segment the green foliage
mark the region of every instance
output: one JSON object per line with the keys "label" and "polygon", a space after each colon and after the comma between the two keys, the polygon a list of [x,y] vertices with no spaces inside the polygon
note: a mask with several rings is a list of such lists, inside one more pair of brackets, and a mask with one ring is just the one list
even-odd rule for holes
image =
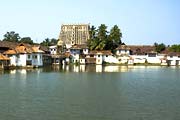
{"label": "green foliage", "polygon": [[9,31],[11,32],[7,32],[4,36],[3,42],[4,41],[15,42],[19,42],[20,38],[19,34],[14,32],[15,31]]}
{"label": "green foliage", "polygon": [[174,44],[176,45],[172,45],[169,49],[170,51],[175,52],[180,52],[180,44],[178,45]]}
{"label": "green foliage", "polygon": [[154,43],[155,49],[155,51],[159,53],[164,50],[165,50],[166,47],[164,43],[158,44],[159,43]]}
{"label": "green foliage", "polygon": [[47,38],[42,42],[40,43],[41,45],[46,46],[57,45],[58,40],[53,38],[51,39]]}
{"label": "green foliage", "polygon": [[107,26],[105,24],[101,24],[98,28],[96,31],[96,29],[93,25],[90,29],[90,39],[88,41],[88,45],[91,51],[92,50],[109,50],[114,51],[116,47],[117,48],[121,43],[121,41],[122,33],[120,31],[120,30],[116,24],[110,31],[110,35],[109,32],[107,30]]}
{"label": "green foliage", "polygon": [[24,43],[33,44],[33,40],[29,37],[25,37],[21,38],[22,39],[18,42]]}

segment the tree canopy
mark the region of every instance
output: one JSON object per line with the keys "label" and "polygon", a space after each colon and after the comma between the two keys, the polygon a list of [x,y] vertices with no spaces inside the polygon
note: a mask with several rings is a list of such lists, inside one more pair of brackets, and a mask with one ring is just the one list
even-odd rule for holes
{"label": "tree canopy", "polygon": [[164,43],[159,44],[155,42],[154,44],[155,48],[155,51],[159,53],[164,50],[166,49],[166,47]]}
{"label": "tree canopy", "polygon": [[41,45],[46,46],[57,45],[58,40],[54,38],[51,39],[47,38],[42,42],[40,43]]}
{"label": "tree canopy", "polygon": [[19,42],[31,44],[33,44],[33,39],[32,41],[31,37],[25,37],[21,38],[21,40]]}
{"label": "tree canopy", "polygon": [[11,32],[7,32],[4,36],[3,42],[4,41],[15,42],[19,42],[20,38],[19,34],[17,33],[14,32],[16,31],[9,31]]}
{"label": "tree canopy", "polygon": [[116,25],[114,25],[110,31],[111,32],[107,31],[107,26],[105,24],[101,24],[98,28],[97,30],[96,27],[92,26],[90,29],[89,35],[90,33],[90,39],[88,41],[88,45],[91,51],[92,50],[109,50],[114,51],[121,43],[122,34],[118,26]]}
{"label": "tree canopy", "polygon": [[173,45],[169,48],[170,51],[175,52],[180,52],[180,43],[179,45],[175,44]]}

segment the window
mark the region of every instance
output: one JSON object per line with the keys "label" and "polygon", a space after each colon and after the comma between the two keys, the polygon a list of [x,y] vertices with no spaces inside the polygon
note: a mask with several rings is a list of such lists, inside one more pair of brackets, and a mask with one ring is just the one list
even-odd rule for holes
{"label": "window", "polygon": [[18,58],[20,58],[20,55],[18,54],[15,56]]}
{"label": "window", "polygon": [[36,59],[37,59],[37,55],[34,55],[33,58]]}
{"label": "window", "polygon": [[28,55],[28,59],[32,58],[31,57],[31,55]]}

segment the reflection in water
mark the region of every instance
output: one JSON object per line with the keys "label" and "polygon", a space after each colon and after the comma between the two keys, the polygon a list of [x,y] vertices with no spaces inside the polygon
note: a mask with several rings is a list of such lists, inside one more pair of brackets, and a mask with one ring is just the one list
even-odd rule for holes
{"label": "reflection in water", "polygon": [[[180,96],[180,69],[177,67],[176,69],[169,67],[152,67],[132,66],[134,67],[122,66],[107,66],[85,65],[75,66],[72,65],[68,66],[50,66],[45,68],[35,69],[20,69],[9,71],[4,71],[4,74],[0,75],[0,118],[3,120],[27,120],[25,119],[34,120],[179,120],[180,116],[180,101],[179,103]],[[79,74],[75,73],[76,71],[83,72]],[[95,73],[101,71],[103,73]],[[112,72],[110,73],[104,73],[106,72]]]}
{"label": "reflection in water", "polygon": [[96,72],[102,72],[102,65],[96,65],[95,68],[96,68]]}
{"label": "reflection in water", "polygon": [[81,65],[79,66],[80,68],[80,72],[85,72],[85,65]]}
{"label": "reflection in water", "polygon": [[60,66],[59,65],[55,66],[52,66],[52,68],[53,70],[59,72],[57,71],[72,72],[127,72],[128,70],[128,66],[119,66],[109,65],[105,66],[101,65],[64,65]]}

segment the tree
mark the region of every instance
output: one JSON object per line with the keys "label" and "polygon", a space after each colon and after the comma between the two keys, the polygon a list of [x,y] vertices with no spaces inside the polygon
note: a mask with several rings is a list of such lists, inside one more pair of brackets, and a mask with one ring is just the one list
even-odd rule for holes
{"label": "tree", "polygon": [[119,45],[120,43],[121,45],[121,40],[122,34],[120,30],[117,25],[113,25],[115,26],[111,29],[110,34],[109,33],[107,30],[107,26],[105,24],[101,24],[96,31],[96,28],[93,26],[91,27],[89,32],[90,36],[90,39],[88,41],[88,45],[91,51],[92,50],[111,50],[113,52]]}
{"label": "tree", "polygon": [[50,46],[50,40],[51,39],[47,38],[42,42],[40,43],[41,45],[46,46]]}
{"label": "tree", "polygon": [[94,39],[96,37],[96,33],[97,31],[95,26],[92,26],[90,29],[89,33],[90,37],[90,39]]}
{"label": "tree", "polygon": [[107,42],[108,34],[107,36],[108,31],[107,30],[107,26],[105,24],[101,24],[98,28],[97,32],[97,36],[98,40],[97,43],[98,43],[95,49],[98,50],[104,50],[106,46]]}
{"label": "tree", "polygon": [[112,40],[115,45],[118,45],[122,43],[121,41],[122,35],[121,31],[120,30],[117,25],[114,25],[112,29],[110,31],[110,40]]}
{"label": "tree", "polygon": [[109,40],[108,38],[109,42],[107,43],[109,43],[107,47],[109,47],[106,49],[110,49],[112,51],[116,50],[114,49],[116,48],[121,44],[122,44],[121,40],[122,36],[122,34],[120,30],[117,25],[114,25],[110,31]]}
{"label": "tree", "polygon": [[53,37],[50,41],[50,45],[57,45],[58,40],[54,38]]}
{"label": "tree", "polygon": [[20,38],[19,34],[14,32],[15,31],[9,31],[11,32],[7,32],[4,36],[3,42],[4,41],[15,42],[19,42]]}
{"label": "tree", "polygon": [[155,51],[159,53],[164,50],[165,50],[166,47],[164,43],[159,44],[155,42],[154,44],[155,48]]}
{"label": "tree", "polygon": [[180,52],[180,43],[179,45],[175,44],[173,45],[169,48],[170,51],[175,52]]}
{"label": "tree", "polygon": [[21,38],[21,40],[19,42],[31,44],[33,44],[33,39],[32,41],[31,37],[25,37]]}
{"label": "tree", "polygon": [[46,46],[57,45],[58,40],[54,38],[51,39],[47,38],[42,42],[40,43],[41,45]]}

